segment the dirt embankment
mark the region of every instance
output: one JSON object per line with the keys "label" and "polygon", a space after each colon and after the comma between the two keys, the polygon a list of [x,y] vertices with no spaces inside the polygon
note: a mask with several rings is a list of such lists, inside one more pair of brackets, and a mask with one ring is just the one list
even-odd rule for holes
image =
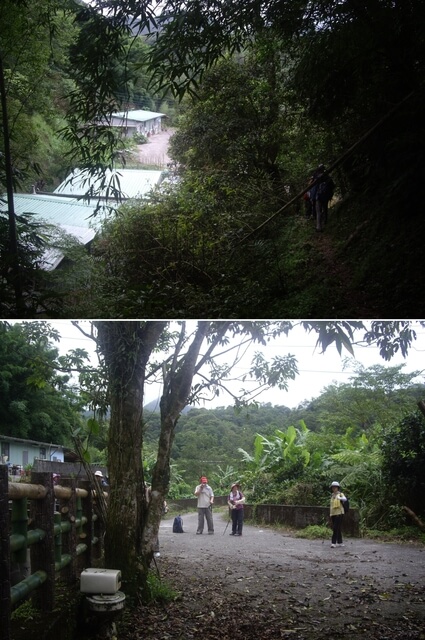
{"label": "dirt embankment", "polygon": [[172,519],[163,520],[160,530],[161,557],[156,561],[161,578],[181,594],[173,603],[138,609],[134,614],[130,630],[120,636],[120,640],[172,639],[187,640],[263,640],[281,638],[301,640],[338,640],[345,638],[352,640],[425,640],[425,547],[417,544],[385,544],[359,539],[346,539],[344,548],[330,548],[330,541],[299,539],[280,531],[245,525],[242,538],[229,536],[230,526],[226,530],[227,514],[215,512],[215,535],[196,535],[197,514],[184,515],[184,534],[172,534]]}

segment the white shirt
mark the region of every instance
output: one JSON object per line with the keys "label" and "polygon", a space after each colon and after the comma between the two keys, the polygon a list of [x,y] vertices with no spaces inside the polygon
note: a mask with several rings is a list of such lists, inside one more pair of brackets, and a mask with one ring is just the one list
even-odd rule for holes
{"label": "white shirt", "polygon": [[197,508],[208,508],[211,502],[211,498],[214,498],[214,494],[212,488],[208,484],[204,485],[200,484],[196,488],[194,493],[197,494],[198,499]]}

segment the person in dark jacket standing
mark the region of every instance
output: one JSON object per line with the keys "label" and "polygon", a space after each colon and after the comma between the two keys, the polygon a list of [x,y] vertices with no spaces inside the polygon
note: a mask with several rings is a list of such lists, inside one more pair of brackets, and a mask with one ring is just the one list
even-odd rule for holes
{"label": "person in dark jacket standing", "polygon": [[242,492],[241,492],[239,483],[232,483],[231,489],[228,500],[228,503],[230,510],[232,522],[232,531],[230,535],[237,536],[242,536],[244,509],[245,498]]}

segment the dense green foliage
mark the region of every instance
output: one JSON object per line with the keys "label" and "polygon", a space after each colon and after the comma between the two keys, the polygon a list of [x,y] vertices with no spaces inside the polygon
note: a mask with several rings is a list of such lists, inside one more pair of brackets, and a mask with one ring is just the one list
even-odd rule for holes
{"label": "dense green foliage", "polygon": [[40,323],[16,324],[10,326],[2,322],[0,329],[0,421],[2,434],[14,437],[69,445],[71,441],[71,431],[81,424],[81,399],[72,389],[72,382],[68,373],[58,373],[58,350],[52,346],[52,341],[59,336]]}
{"label": "dense green foliage", "polygon": [[387,484],[389,496],[394,500],[406,504],[416,512],[425,514],[425,423],[422,415],[410,413],[386,431],[382,444],[383,466],[383,473]]}
{"label": "dense green foliage", "polygon": [[[35,4],[24,1],[12,2],[5,0],[0,8],[0,52],[4,74],[7,111],[15,187],[25,192],[30,191],[31,185],[39,181],[40,186],[56,185],[66,170],[65,155],[67,148],[58,135],[59,129],[64,126],[67,103],[66,95],[71,85],[67,72],[68,60],[67,50],[75,37],[76,31],[66,3],[59,0],[43,0]],[[0,186],[4,189],[5,156],[3,152],[0,156]],[[0,138],[0,150],[4,151],[5,140],[3,134]]]}

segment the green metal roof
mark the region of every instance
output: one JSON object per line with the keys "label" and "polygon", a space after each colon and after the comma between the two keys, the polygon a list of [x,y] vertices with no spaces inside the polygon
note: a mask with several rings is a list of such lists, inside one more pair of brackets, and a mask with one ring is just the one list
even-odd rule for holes
{"label": "green metal roof", "polygon": [[[31,213],[35,214],[38,220],[42,220],[54,225],[93,228],[100,225],[95,218],[90,218],[96,207],[96,201],[89,205],[76,200],[55,195],[27,194],[14,194],[14,206],[16,214]],[[0,201],[0,210],[7,211],[8,207],[5,195]]]}
{"label": "green metal roof", "polygon": [[143,110],[130,110],[132,111],[117,112],[110,115],[116,118],[121,118],[125,120],[131,120],[140,122],[144,122],[158,117],[164,117],[167,115],[163,113],[154,112]]}
{"label": "green metal roof", "polygon": [[[160,183],[163,171],[151,170],[116,169],[112,171],[108,170],[105,173],[106,184],[112,184],[124,199],[142,197],[147,194],[150,190]],[[90,188],[96,189],[101,183],[101,177],[88,177],[88,173],[83,170],[76,169],[55,189],[54,193],[57,194],[79,196],[84,196]],[[102,189],[100,196],[106,197],[106,189]],[[113,201],[113,191],[109,196]]]}
{"label": "green metal roof", "polygon": [[[73,237],[83,245],[89,244],[93,239],[100,224],[100,218],[90,218],[96,208],[96,203],[89,205],[79,202],[75,199],[56,196],[33,194],[14,194],[14,208],[17,215],[28,213],[34,214],[37,221],[53,225],[64,233]],[[48,271],[53,270],[60,264],[64,257],[63,252],[55,246],[45,248],[41,263],[43,269]],[[7,211],[8,207],[5,195],[0,200],[0,210]]]}

